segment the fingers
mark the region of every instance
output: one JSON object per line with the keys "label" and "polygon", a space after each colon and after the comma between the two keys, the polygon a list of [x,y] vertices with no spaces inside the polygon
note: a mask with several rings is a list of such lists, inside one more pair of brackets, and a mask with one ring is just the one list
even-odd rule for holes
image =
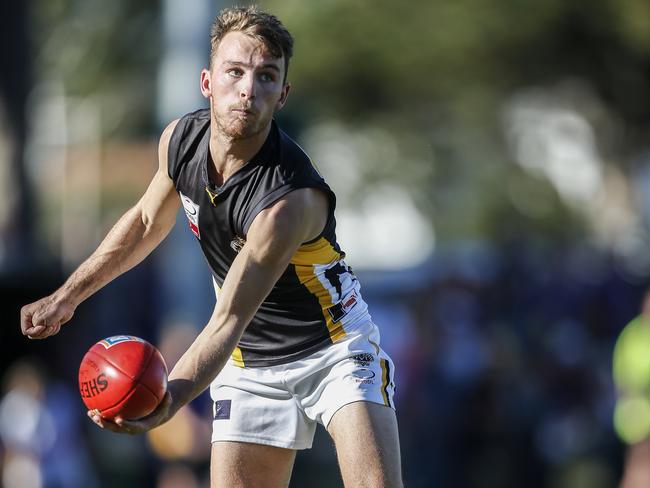
{"label": "fingers", "polygon": [[51,335],[48,330],[49,328],[47,324],[43,321],[38,322],[34,320],[32,315],[21,324],[22,333],[31,339],[41,339],[47,337]]}
{"label": "fingers", "polygon": [[172,398],[168,391],[159,406],[149,415],[140,419],[134,420],[130,420],[124,419],[119,416],[112,420],[103,418],[98,410],[89,410],[87,414],[100,428],[119,433],[125,433],[134,435],[148,431],[154,428],[168,420],[169,408]]}
{"label": "fingers", "polygon": [[28,336],[29,339],[44,339],[48,337],[52,336],[56,334],[60,331],[60,324],[50,326],[39,326],[35,327],[34,333],[29,333]]}
{"label": "fingers", "polygon": [[61,323],[48,324],[43,318],[38,321],[32,319],[33,325],[27,327],[23,330],[23,334],[27,336],[30,339],[44,339],[48,337],[52,336],[56,334],[60,331]]}
{"label": "fingers", "polygon": [[116,419],[116,424],[130,432],[138,433],[150,430],[154,428],[168,420],[169,412],[169,407],[171,403],[171,395],[167,392],[158,406],[152,413],[145,417],[135,420],[129,420],[118,417]]}
{"label": "fingers", "polygon": [[145,432],[149,430],[156,425],[148,425],[151,423],[144,420],[128,420],[118,417],[114,420],[121,430],[123,432],[131,434],[135,434]]}
{"label": "fingers", "polygon": [[22,333],[30,338],[42,338],[47,329],[47,324],[43,316],[43,313],[39,313],[38,305],[43,301],[21,307],[21,329]]}
{"label": "fingers", "polygon": [[[33,327],[39,329],[38,338],[44,338],[56,334],[60,328],[61,321],[57,315],[56,310],[52,310],[49,305],[47,308],[38,310],[32,315],[31,320]],[[33,336],[37,334],[29,334]]]}
{"label": "fingers", "polygon": [[113,420],[103,418],[98,410],[89,410],[87,413],[93,422],[103,429],[118,433],[124,433],[134,435],[149,430],[146,429],[136,421],[127,422],[119,417],[117,417]]}
{"label": "fingers", "polygon": [[43,327],[37,328],[32,323],[33,312],[28,304],[21,309],[21,330],[24,335],[28,335],[34,333],[39,333],[43,331]]}
{"label": "fingers", "polygon": [[64,305],[54,303],[51,296],[25,306],[21,310],[21,332],[30,339],[44,339],[56,334],[60,331],[61,325],[70,319],[73,314],[73,310]]}

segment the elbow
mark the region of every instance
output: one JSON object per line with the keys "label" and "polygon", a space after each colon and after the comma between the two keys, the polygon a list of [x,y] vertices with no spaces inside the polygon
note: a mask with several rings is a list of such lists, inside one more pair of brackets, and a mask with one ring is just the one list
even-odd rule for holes
{"label": "elbow", "polygon": [[142,237],[143,240],[148,240],[161,241],[168,233],[171,228],[167,229],[163,226],[159,220],[152,217],[139,205],[136,205],[133,209],[135,215],[137,219]]}

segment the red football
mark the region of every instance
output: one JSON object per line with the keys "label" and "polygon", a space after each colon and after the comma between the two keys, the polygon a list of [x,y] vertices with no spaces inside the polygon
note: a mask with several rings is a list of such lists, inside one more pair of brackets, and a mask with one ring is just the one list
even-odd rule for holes
{"label": "red football", "polygon": [[120,335],[103,339],[92,346],[82,360],[79,371],[79,386],[82,399],[89,410],[97,409],[103,418],[111,419],[117,416],[127,419],[135,419],[143,417],[152,412],[162,400],[165,394],[167,385],[167,367],[159,351],[147,341],[133,336]]}

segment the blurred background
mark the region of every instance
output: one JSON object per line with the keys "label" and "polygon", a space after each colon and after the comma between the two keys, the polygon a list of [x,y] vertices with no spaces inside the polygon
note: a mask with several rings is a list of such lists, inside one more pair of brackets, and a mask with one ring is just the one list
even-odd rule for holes
{"label": "blurred background", "polygon": [[[614,344],[624,328],[639,312],[650,278],[650,4],[645,0],[496,0],[327,1],[268,0],[259,3],[279,16],[295,37],[296,47],[288,76],[294,89],[278,121],[311,154],[338,196],[338,239],[361,282],[384,345],[396,363],[398,409],[405,481],[409,487],[517,487],[600,488],[617,486],[623,474],[628,444],[642,443],[650,430],[650,401],[613,419],[620,392],[611,375]],[[215,300],[207,268],[183,217],[167,240],[142,264],[84,303],[59,335],[42,343],[25,340],[19,333],[19,307],[51,292],[96,246],[118,217],[141,196],[157,166],[157,137],[169,120],[206,105],[199,92],[199,71],[207,64],[209,24],[227,1],[179,0],[35,0],[0,4],[0,284],[4,322],[0,330],[0,476],[4,487],[207,487],[211,405],[205,394],[149,436],[128,437],[98,430],[87,418],[77,390],[77,367],[86,350],[102,336],[136,334],[157,345],[171,367],[207,320]],[[292,487],[341,487],[331,441],[320,429],[313,450],[298,453]],[[650,392],[647,374],[640,395]]]}

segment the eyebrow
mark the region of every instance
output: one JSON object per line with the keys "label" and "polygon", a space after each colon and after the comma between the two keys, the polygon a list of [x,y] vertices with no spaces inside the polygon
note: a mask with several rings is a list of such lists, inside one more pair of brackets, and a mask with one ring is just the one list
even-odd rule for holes
{"label": "eyebrow", "polygon": [[[227,60],[223,62],[225,64],[233,66],[240,66],[250,68],[252,68],[252,65],[242,62],[230,60]],[[271,69],[277,71],[279,74],[280,70],[280,69],[278,65],[273,63],[267,63],[263,65],[262,65],[261,69]]]}

